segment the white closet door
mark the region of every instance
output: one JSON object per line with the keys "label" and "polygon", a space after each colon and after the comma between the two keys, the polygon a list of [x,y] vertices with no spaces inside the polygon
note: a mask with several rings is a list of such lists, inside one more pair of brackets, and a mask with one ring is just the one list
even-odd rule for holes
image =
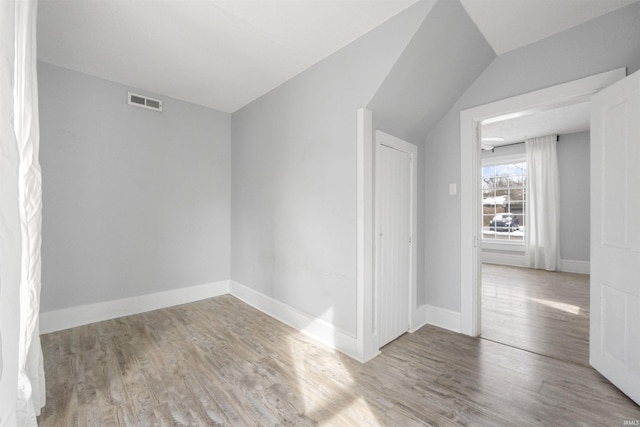
{"label": "white closet door", "polygon": [[378,343],[380,347],[388,343],[408,331],[410,322],[410,297],[412,274],[412,225],[414,203],[412,199],[413,189],[413,173],[415,154],[407,151],[401,146],[391,146],[384,139],[378,143],[377,156],[376,191],[377,205],[376,229],[378,308]]}

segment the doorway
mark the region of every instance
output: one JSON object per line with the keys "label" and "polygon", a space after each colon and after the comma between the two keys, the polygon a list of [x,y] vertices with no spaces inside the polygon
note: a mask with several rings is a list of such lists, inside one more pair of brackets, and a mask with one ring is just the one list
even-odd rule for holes
{"label": "doorway", "polygon": [[[481,178],[482,228],[477,232],[481,237],[482,261],[480,281],[481,295],[481,337],[532,352],[588,366],[589,352],[589,239],[590,159],[589,154],[590,102],[584,102],[495,122],[482,126]],[[527,206],[535,201],[527,190],[527,155],[524,140],[546,135],[558,135],[555,150],[557,156],[560,197],[558,206],[560,227],[559,239],[560,259],[557,272],[524,269],[525,233],[528,225]],[[550,201],[538,201],[547,206]]]}
{"label": "doorway", "polygon": [[[637,194],[631,191],[636,181],[637,169],[630,168],[629,158],[637,158],[637,142],[640,129],[634,119],[640,110],[640,72],[625,78],[626,70],[623,68],[462,111],[461,116],[461,291],[461,332],[478,337],[481,330],[480,307],[480,277],[481,271],[478,234],[480,219],[479,188],[479,173],[480,126],[485,120],[495,117],[505,117],[521,111],[543,110],[553,106],[566,105],[590,99],[592,103],[591,155],[593,159],[591,163],[591,264],[590,342],[589,357],[590,364],[635,401],[640,403],[640,372],[637,365],[637,350],[640,346],[640,336],[634,333],[636,323],[630,313],[637,314],[640,301],[637,284],[639,235],[637,224],[627,212],[627,206],[639,206]],[[622,217],[616,208],[619,201],[625,204]],[[626,258],[614,256],[615,248],[619,248]]]}
{"label": "doorway", "polygon": [[593,94],[623,78],[626,74],[623,68],[582,79],[462,111],[461,116],[461,210],[462,214],[461,219],[461,332],[473,336],[479,336],[481,332],[481,244],[479,232],[481,228],[480,197],[480,137],[482,124],[506,119],[587,101]]}

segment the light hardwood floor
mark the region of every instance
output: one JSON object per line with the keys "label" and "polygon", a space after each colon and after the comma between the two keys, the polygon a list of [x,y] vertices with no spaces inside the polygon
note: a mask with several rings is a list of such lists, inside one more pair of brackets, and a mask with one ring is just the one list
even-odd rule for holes
{"label": "light hardwood floor", "polygon": [[482,264],[482,337],[502,343],[556,358],[589,366],[589,275],[555,272],[489,264]]}
{"label": "light hardwood floor", "polygon": [[583,425],[623,426],[624,421],[640,420],[640,408],[590,368],[545,357],[482,339],[473,338],[428,326],[404,336],[384,347],[381,355],[364,365],[329,349],[228,295],[190,304],[112,320],[53,333],[42,336],[47,382],[47,404],[39,420],[40,426],[76,426],[231,425],[246,426],[289,425],[376,426],[452,425],[486,426]]}

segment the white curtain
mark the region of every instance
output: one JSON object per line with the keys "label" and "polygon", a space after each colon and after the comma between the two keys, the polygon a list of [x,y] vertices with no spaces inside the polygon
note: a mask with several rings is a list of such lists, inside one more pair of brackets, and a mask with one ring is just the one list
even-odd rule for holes
{"label": "white curtain", "polygon": [[36,426],[36,416],[45,403],[44,373],[39,334],[41,215],[41,174],[38,160],[39,142],[39,130],[36,63],[36,28],[37,0],[2,0],[0,4],[0,137],[0,306],[0,348],[2,352],[0,367],[0,425]]}
{"label": "white curtain", "polygon": [[525,245],[525,265],[532,268],[554,271],[558,269],[559,261],[559,184],[556,143],[557,139],[556,135],[529,139],[525,141],[527,156],[527,179]]}

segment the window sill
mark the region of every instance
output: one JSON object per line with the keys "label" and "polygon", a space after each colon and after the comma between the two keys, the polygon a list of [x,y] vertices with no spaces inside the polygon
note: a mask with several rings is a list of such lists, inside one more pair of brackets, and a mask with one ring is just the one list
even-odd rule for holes
{"label": "window sill", "polygon": [[483,239],[481,243],[481,248],[484,250],[496,250],[501,251],[520,252],[524,252],[525,247],[524,242],[520,241],[497,241],[485,240]]}

